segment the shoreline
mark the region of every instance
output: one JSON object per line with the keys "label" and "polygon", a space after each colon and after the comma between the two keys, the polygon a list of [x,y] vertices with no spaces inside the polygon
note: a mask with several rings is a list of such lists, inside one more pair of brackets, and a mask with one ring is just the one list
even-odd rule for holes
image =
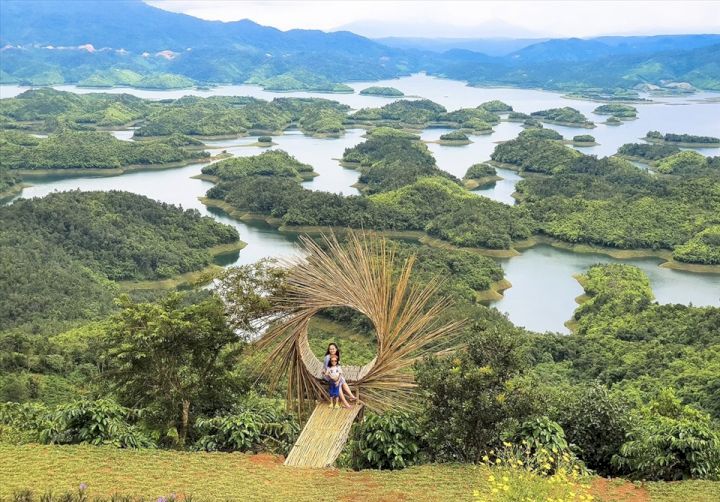
{"label": "shoreline", "polygon": [[[206,284],[212,281],[220,270],[224,270],[224,267],[215,263],[211,263],[199,270],[188,272],[164,279],[133,281],[116,281],[120,289],[127,291],[153,290],[160,289],[174,289],[183,285],[196,286]],[[239,252],[247,246],[246,242],[239,240],[237,242],[217,245],[207,249],[213,261],[221,256],[237,252]]]}
{"label": "shoreline", "polygon": [[65,169],[61,168],[55,169],[19,169],[11,171],[25,178],[57,177],[61,178],[66,177],[87,176],[116,176],[131,172],[163,170],[184,167],[195,164],[203,164],[212,162],[217,159],[212,156],[184,161],[161,164],[130,165],[116,168],[71,168]]}

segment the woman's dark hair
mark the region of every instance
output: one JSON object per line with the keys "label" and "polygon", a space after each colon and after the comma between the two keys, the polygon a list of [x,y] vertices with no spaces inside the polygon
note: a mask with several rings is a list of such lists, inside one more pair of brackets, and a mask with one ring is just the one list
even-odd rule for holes
{"label": "woman's dark hair", "polygon": [[341,355],[340,349],[338,345],[334,342],[329,344],[325,354],[326,356],[330,355],[330,346],[335,346],[336,350],[336,354],[338,359],[338,364],[340,363]]}

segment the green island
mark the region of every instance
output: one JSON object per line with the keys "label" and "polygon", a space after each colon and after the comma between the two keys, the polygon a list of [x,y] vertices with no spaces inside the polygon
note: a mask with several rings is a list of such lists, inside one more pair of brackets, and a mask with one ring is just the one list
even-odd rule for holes
{"label": "green island", "polygon": [[532,117],[544,122],[573,127],[594,128],[595,124],[579,111],[571,107],[563,107],[533,112],[529,115]]}
{"label": "green island", "polygon": [[492,132],[492,125],[500,123],[500,118],[496,113],[485,108],[486,105],[493,109],[502,108],[503,103],[496,101],[484,103],[475,108],[464,108],[449,112],[441,105],[425,99],[417,100],[399,100],[379,108],[363,108],[351,114],[346,123],[363,126],[387,126],[414,129],[423,129],[430,126],[435,127],[450,127],[476,131],[480,134]]}
{"label": "green island", "polygon": [[524,122],[532,117],[529,115],[521,112],[517,112],[513,111],[508,114],[507,120],[513,122]]}
{"label": "green island", "polygon": [[610,116],[605,122],[606,125],[617,126],[618,126],[623,124],[623,120],[619,118],[614,116]]}
{"label": "green island", "polygon": [[398,89],[393,87],[372,86],[367,88],[363,89],[358,93],[361,95],[378,96],[385,97],[403,97],[406,95]]}
{"label": "green island", "polygon": [[148,75],[142,75],[131,70],[125,69],[114,68],[108,70],[98,71],[78,82],[78,87],[100,88],[123,87],[131,87],[143,89],[181,89],[190,88],[196,85],[194,81],[182,75],[165,73],[159,73]]}
{"label": "green island", "polygon": [[680,150],[677,146],[669,144],[645,143],[630,143],[622,145],[618,150],[617,156],[632,160],[650,164],[680,152]]}
{"label": "green island", "polygon": [[460,146],[465,145],[473,143],[463,131],[458,130],[447,133],[441,135],[439,139],[438,143],[442,145],[455,146]]}
{"label": "green island", "polygon": [[613,103],[599,106],[593,110],[593,113],[603,115],[610,115],[625,120],[633,119],[637,118],[637,110],[635,107],[625,104]]}
{"label": "green island", "polygon": [[685,134],[679,134],[669,133],[663,134],[657,131],[649,131],[643,139],[649,143],[660,144],[668,144],[680,147],[697,148],[720,147],[720,138],[707,136],[701,136]]}
{"label": "green island", "polygon": [[345,84],[333,82],[334,81],[304,69],[299,69],[275,75],[260,71],[246,81],[246,83],[253,84],[258,84],[268,91],[283,92],[301,91],[331,93],[353,93],[354,91],[351,87]]}
{"label": "green island", "polygon": [[100,131],[78,131],[67,129],[62,129],[52,133],[45,138],[38,138],[19,131],[0,131],[0,155],[2,159],[0,169],[15,172],[22,176],[44,175],[58,171],[81,174],[86,173],[116,174],[131,170],[159,167],[175,167],[209,160],[210,153],[198,149],[198,141],[176,134],[160,139],[138,142],[120,141],[109,133]]}
{"label": "green island", "polygon": [[575,135],[569,143],[578,146],[593,146],[598,144],[594,136],[585,134],[586,135]]}
{"label": "green island", "polygon": [[[518,166],[521,171],[542,172],[551,176],[527,177],[517,185],[521,206],[530,211],[538,225],[539,232],[572,244],[586,244],[606,248],[655,250],[661,255],[663,250],[673,250],[687,243],[697,234],[717,223],[720,212],[717,196],[720,185],[717,166],[718,157],[710,158],[679,152],[663,169],[667,172],[677,168],[677,174],[659,176],[644,172],[623,159],[613,157],[600,159],[580,154],[544,156],[556,148],[549,140],[542,144],[513,140],[497,147],[492,157],[496,160]],[[712,252],[704,257],[679,253],[674,260],[715,266]]]}
{"label": "green island", "polygon": [[479,187],[491,184],[502,179],[497,173],[496,169],[491,165],[484,163],[478,163],[470,166],[466,172],[465,176],[463,178],[464,186],[469,190],[473,190]]}
{"label": "green island", "polygon": [[299,181],[307,181],[319,175],[313,171],[312,166],[300,162],[294,157],[282,150],[269,150],[257,156],[245,157],[234,157],[219,161],[203,167],[202,171],[203,179],[217,181],[221,179],[226,181],[237,180],[247,177],[256,176],[266,176],[285,177]]}
{"label": "green island", "polygon": [[571,99],[578,99],[602,102],[619,103],[648,103],[653,102],[646,98],[641,98],[636,90],[626,89],[585,89],[587,90],[576,91],[568,93],[564,97]]}

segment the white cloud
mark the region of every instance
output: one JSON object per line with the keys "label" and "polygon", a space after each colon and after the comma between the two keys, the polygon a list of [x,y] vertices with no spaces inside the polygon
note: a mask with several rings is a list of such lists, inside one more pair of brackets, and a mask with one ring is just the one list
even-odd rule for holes
{"label": "white cloud", "polygon": [[529,34],[569,37],[574,36],[582,37],[614,34],[720,33],[720,3],[715,0],[657,1],[622,1],[618,0],[596,1],[527,1],[307,1],[162,0],[146,0],[150,5],[206,19],[228,21],[250,19],[261,24],[285,30],[297,28],[331,31],[346,26],[365,36],[478,37],[485,33],[498,36],[491,28],[495,22],[510,36],[523,36]]}

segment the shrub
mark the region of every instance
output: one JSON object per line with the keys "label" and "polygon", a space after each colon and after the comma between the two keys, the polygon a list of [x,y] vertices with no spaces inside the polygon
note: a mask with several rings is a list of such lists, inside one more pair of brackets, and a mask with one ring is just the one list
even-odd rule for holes
{"label": "shrub", "polygon": [[633,417],[632,426],[625,442],[620,449],[620,453],[612,458],[613,464],[627,471],[632,477],[655,480],[678,480],[692,478],[717,479],[720,475],[720,434],[712,426],[709,416],[689,406],[683,406],[672,391],[664,391],[657,400],[642,409]]}
{"label": "shrub", "polygon": [[94,401],[78,401],[57,407],[53,412],[49,413],[47,422],[40,431],[39,437],[42,442],[52,444],[73,444],[86,443],[94,445],[110,445],[122,448],[146,448],[155,446],[154,442],[136,426],[131,424],[129,420],[139,417],[139,413],[119,405],[113,401],[105,399]]}
{"label": "shrub", "polygon": [[266,450],[285,454],[291,449],[299,431],[299,426],[293,415],[289,413],[276,401],[268,399],[264,399],[251,395],[235,408],[230,414],[208,418],[201,417],[196,420],[196,430],[200,437],[195,444],[196,449],[208,451],[261,451]]}
{"label": "shrub", "polygon": [[353,433],[354,437],[349,446],[351,453],[350,466],[357,469],[367,468],[384,469],[401,469],[417,462],[420,449],[421,438],[416,418],[404,412],[393,412],[380,415],[374,414],[366,416],[362,422],[357,425]]}
{"label": "shrub", "polygon": [[595,470],[602,474],[608,474],[616,471],[611,462],[612,456],[619,452],[620,448],[623,443],[630,424],[630,407],[623,399],[611,395],[605,386],[594,385],[583,390],[578,394],[569,397],[560,410],[557,419],[564,429],[567,440],[570,444],[578,448],[580,456],[590,468]]}
{"label": "shrub", "polygon": [[272,142],[272,138],[269,136],[262,136],[258,137],[258,142],[261,143],[270,143]]}
{"label": "shrub", "polygon": [[467,348],[453,357],[427,359],[416,368],[416,380],[426,399],[426,411],[423,417],[424,436],[435,459],[476,462],[491,448],[497,445],[502,432],[533,414],[537,399],[529,384],[519,377],[527,367],[522,344],[525,339],[523,330],[507,326],[484,329],[478,324],[471,328],[467,341]]}

